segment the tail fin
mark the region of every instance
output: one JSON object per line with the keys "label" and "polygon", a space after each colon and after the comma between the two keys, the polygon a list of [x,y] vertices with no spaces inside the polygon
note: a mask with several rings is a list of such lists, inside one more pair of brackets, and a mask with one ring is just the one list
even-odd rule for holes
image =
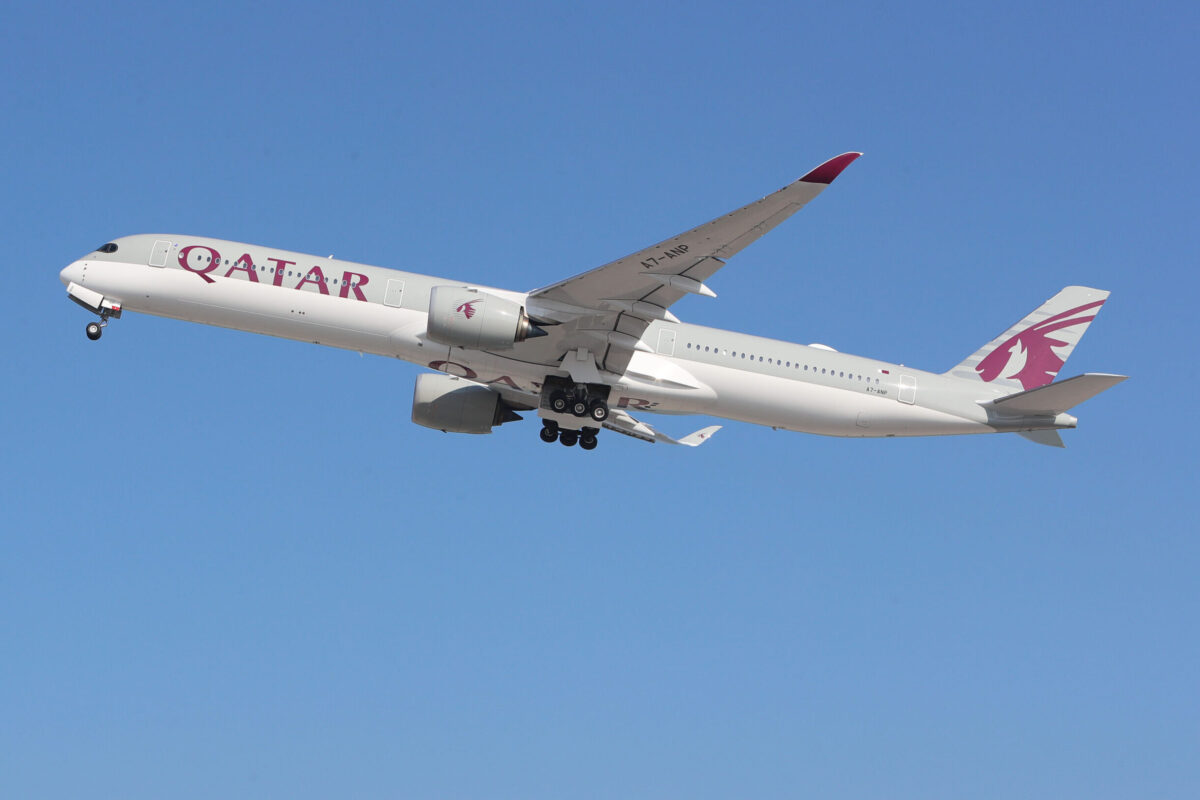
{"label": "tail fin", "polygon": [[1109,295],[1109,291],[1077,286],[1068,286],[1023,319],[946,373],[960,378],[975,379],[1012,392],[1034,389],[1052,382]]}

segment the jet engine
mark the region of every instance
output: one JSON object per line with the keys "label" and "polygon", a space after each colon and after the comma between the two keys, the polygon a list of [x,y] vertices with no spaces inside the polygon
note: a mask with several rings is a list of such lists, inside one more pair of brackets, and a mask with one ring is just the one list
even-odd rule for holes
{"label": "jet engine", "polygon": [[506,349],[529,338],[547,334],[532,322],[521,305],[506,299],[465,287],[439,286],[432,289],[430,296],[427,333],[430,339],[441,344],[478,349]]}
{"label": "jet engine", "polygon": [[455,376],[440,374],[423,374],[418,376],[414,389],[412,421],[417,424],[445,432],[487,434],[497,425],[522,419],[503,401],[500,394],[488,388]]}

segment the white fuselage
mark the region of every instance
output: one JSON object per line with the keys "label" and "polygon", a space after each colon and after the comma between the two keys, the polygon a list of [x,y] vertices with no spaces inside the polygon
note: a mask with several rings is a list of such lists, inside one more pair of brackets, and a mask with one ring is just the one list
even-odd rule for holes
{"label": "white fuselage", "polygon": [[[62,269],[61,280],[99,293],[124,309],[397,358],[526,396],[534,408],[546,376],[568,374],[553,364],[519,360],[516,350],[474,350],[437,344],[426,336],[429,297],[432,287],[469,285],[429,276],[208,238],[148,235],[119,238],[116,253],[94,253]],[[833,351],[683,323],[656,321],[649,326],[623,375],[604,375],[613,387],[609,402],[614,409],[671,414],[704,414],[784,429],[835,436],[871,437],[977,433],[1060,426],[1015,419],[998,426],[980,404],[1004,393],[989,386]],[[526,294],[475,286],[491,294],[522,302]]]}

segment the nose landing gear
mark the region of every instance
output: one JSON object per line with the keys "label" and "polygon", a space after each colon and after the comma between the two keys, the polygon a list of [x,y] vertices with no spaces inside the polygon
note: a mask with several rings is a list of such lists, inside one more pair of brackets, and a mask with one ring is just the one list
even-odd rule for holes
{"label": "nose landing gear", "polygon": [[119,313],[114,313],[108,309],[102,309],[99,313],[100,318],[98,322],[94,321],[87,324],[85,331],[88,339],[94,341],[101,339],[103,330],[108,324],[108,320],[110,316],[119,316]]}
{"label": "nose landing gear", "polygon": [[94,341],[101,337],[103,328],[107,326],[109,318],[121,318],[122,308],[120,303],[105,297],[98,292],[80,286],[72,282],[68,287],[68,298],[79,305],[94,313],[99,317],[99,321],[88,323],[85,330],[88,339]]}

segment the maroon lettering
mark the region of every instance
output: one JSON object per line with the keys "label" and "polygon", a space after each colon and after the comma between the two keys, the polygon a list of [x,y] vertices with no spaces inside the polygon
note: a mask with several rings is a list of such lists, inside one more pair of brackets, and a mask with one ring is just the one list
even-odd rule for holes
{"label": "maroon lettering", "polygon": [[225,274],[226,278],[230,277],[234,271],[245,271],[252,282],[258,282],[255,266],[249,254],[242,254]]}
{"label": "maroon lettering", "polygon": [[429,363],[428,366],[433,369],[470,380],[477,378],[477,373],[468,367],[448,360],[437,360]]}
{"label": "maroon lettering", "polygon": [[343,271],[342,284],[338,297],[344,298],[348,298],[348,294],[352,289],[357,300],[366,302],[366,297],[360,288],[370,282],[366,276],[361,274],[348,271]]}
{"label": "maroon lettering", "polygon": [[488,385],[503,384],[508,386],[516,390],[520,390],[520,388],[510,376],[502,375],[495,379],[486,382]]}
{"label": "maroon lettering", "polygon": [[317,286],[321,293],[327,295],[329,294],[328,287],[323,272],[319,266],[313,266],[295,287],[298,291],[307,283],[311,283]]}
{"label": "maroon lettering", "polygon": [[294,265],[296,262],[270,257],[267,260],[275,264],[272,284],[275,286],[282,286],[282,281],[285,272],[284,265]]}
{"label": "maroon lettering", "polygon": [[[215,283],[214,279],[209,274],[220,264],[220,254],[212,248],[202,245],[191,245],[179,250],[178,261],[183,269],[198,275],[208,283]],[[198,252],[193,255],[193,251],[204,251],[208,255]]]}
{"label": "maroon lettering", "polygon": [[654,407],[658,403],[643,399],[627,397],[622,397],[616,407],[621,408],[648,409]]}

